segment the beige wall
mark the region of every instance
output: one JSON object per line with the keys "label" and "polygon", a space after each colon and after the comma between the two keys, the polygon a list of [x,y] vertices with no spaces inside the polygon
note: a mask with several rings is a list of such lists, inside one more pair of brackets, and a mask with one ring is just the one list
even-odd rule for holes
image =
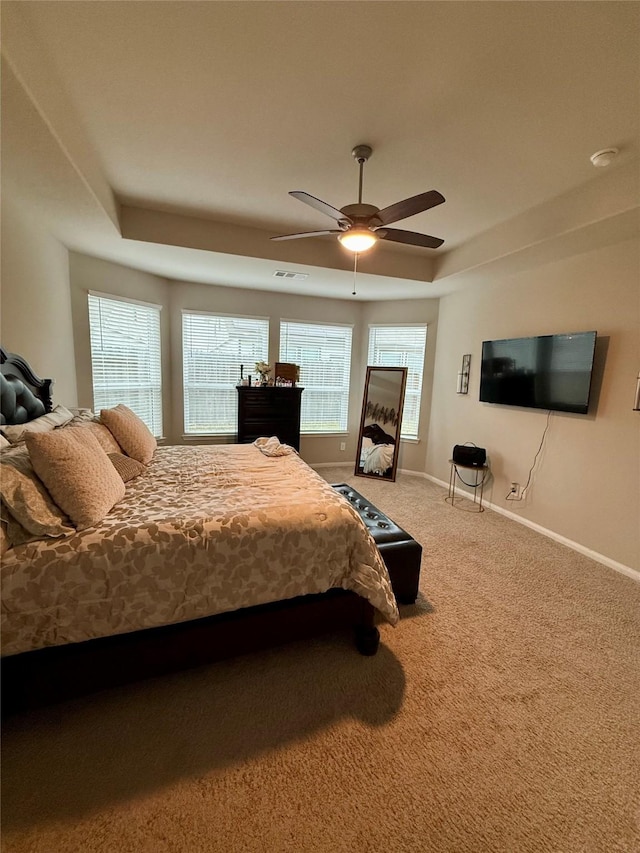
{"label": "beige wall", "polygon": [[163,425],[165,437],[170,439],[172,433],[171,414],[171,373],[169,339],[170,320],[169,315],[169,285],[166,280],[154,275],[77,253],[71,252],[69,256],[70,287],[75,343],[75,354],[79,405],[93,408],[90,338],[87,298],[89,291],[136,299],[162,306],[161,315],[163,402]]}
{"label": "beige wall", "polygon": [[[358,357],[361,347],[361,303],[286,294],[247,290],[173,281],[171,288],[171,354],[173,370],[173,421],[176,442],[181,440],[183,425],[182,354],[181,345],[181,313],[183,309],[218,312],[225,314],[241,314],[270,318],[269,364],[279,360],[279,328],[281,319],[347,324],[353,326],[351,380],[352,388],[361,388],[363,384],[363,372]],[[360,411],[352,393],[349,409],[348,435],[306,436],[301,437],[301,455],[310,464],[355,459],[355,433],[359,423]],[[339,451],[340,442],[347,443],[347,451]]]}
{"label": "beige wall", "polygon": [[9,351],[16,352],[25,357],[39,377],[54,379],[54,400],[75,407],[77,400],[73,331],[69,287],[68,252],[46,229],[39,225],[31,210],[10,199],[4,191],[2,201],[2,245],[0,323],[2,346]]}
{"label": "beige wall", "polygon": [[[452,445],[469,440],[488,449],[493,478],[485,494],[492,502],[620,564],[640,570],[640,492],[637,479],[640,472],[640,414],[632,411],[636,378],[640,364],[640,260],[637,239],[583,254],[502,280],[486,280],[441,299],[433,397],[426,461],[426,472],[447,482]],[[546,425],[547,412],[486,404],[478,401],[482,340],[586,330],[598,330],[598,379],[595,383],[594,403],[587,416],[554,413],[526,500],[522,503],[504,501],[512,480],[524,485]],[[469,395],[456,395],[456,377],[463,353],[472,353]]]}
{"label": "beige wall", "polygon": [[[400,468],[425,471],[446,482],[452,445],[470,440],[488,448],[494,478],[486,493],[490,501],[625,566],[640,568],[638,472],[640,468],[639,415],[631,410],[640,355],[638,274],[640,265],[637,240],[621,243],[506,278],[482,281],[444,298],[378,303],[361,303],[171,282],[159,277],[67,251],[23,209],[5,198],[3,202],[2,337],[4,346],[27,356],[35,368],[55,377],[55,399],[68,405],[91,405],[91,379],[86,294],[89,289],[163,304],[163,374],[165,386],[165,431],[169,442],[181,441],[182,415],[180,312],[182,308],[248,313],[273,318],[270,361],[277,358],[279,318],[348,323],[354,326],[351,403],[348,436],[303,437],[302,454],[312,464],[354,460],[362,400],[368,324],[386,322],[425,322],[429,325],[419,443],[401,445]],[[578,330],[596,328],[606,352],[596,392],[596,407],[587,417],[554,413],[526,501],[520,504],[503,500],[511,480],[525,482],[546,422],[546,413],[478,403],[480,351],[483,339]],[[462,354],[472,352],[470,394],[458,397],[454,388]],[[348,443],[346,452],[339,451],[340,440]]]}
{"label": "beige wall", "polygon": [[[80,405],[92,406],[92,389],[87,302],[87,292],[91,290],[162,304],[164,415],[166,440],[170,443],[181,443],[183,439],[183,408],[181,322],[182,310],[186,309],[268,317],[270,321],[269,361],[273,364],[279,358],[279,328],[281,319],[348,324],[353,327],[350,403],[347,432],[341,435],[319,436],[302,436],[301,455],[310,464],[335,463],[355,463],[357,436],[360,422],[367,352],[368,322],[429,322],[429,329],[425,376],[425,393],[421,410],[420,441],[416,443],[401,442],[400,465],[413,470],[423,470],[427,433],[437,314],[437,300],[413,300],[379,304],[346,301],[165,280],[156,276],[72,252],[70,258],[71,298],[76,344],[76,360],[78,380],[78,397]],[[339,450],[341,442],[346,443],[346,451]]]}

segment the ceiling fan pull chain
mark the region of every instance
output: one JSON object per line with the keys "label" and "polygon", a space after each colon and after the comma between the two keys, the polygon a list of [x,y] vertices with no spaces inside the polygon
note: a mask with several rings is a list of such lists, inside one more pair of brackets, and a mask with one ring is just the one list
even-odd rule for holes
{"label": "ceiling fan pull chain", "polygon": [[354,252],[354,269],[353,288],[352,295],[357,295],[356,292],[356,276],[357,270],[358,252]]}

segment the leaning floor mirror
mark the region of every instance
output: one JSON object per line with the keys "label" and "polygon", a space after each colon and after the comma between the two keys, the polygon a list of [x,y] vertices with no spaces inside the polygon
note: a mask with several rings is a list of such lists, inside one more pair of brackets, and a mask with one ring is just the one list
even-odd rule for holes
{"label": "leaning floor mirror", "polygon": [[407,371],[405,367],[376,367],[368,366],[367,370],[356,459],[355,475],[395,481]]}

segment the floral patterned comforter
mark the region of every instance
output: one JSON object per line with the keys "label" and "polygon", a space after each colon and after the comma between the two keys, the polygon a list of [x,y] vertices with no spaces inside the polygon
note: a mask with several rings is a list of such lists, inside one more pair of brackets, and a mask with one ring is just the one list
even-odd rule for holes
{"label": "floral patterned comforter", "polygon": [[62,538],[38,541],[10,549],[2,561],[2,651],[4,655],[188,620],[338,587],[351,590],[369,600],[391,624],[397,623],[398,613],[387,570],[357,511],[296,455],[266,457],[254,445],[159,447],[145,473],[128,484],[126,495],[98,526]]}

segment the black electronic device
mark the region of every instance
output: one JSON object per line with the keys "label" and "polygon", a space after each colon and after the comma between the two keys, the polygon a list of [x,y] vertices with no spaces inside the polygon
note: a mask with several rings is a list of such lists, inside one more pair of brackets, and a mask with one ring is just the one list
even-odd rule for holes
{"label": "black electronic device", "polygon": [[463,445],[454,445],[452,455],[452,461],[457,464],[466,467],[475,467],[482,468],[486,463],[486,450],[471,444],[465,444]]}
{"label": "black electronic device", "polygon": [[583,414],[588,412],[595,347],[597,333],[592,331],[567,334],[561,334],[488,341],[483,341],[479,400],[483,402],[531,408],[537,408]]}

